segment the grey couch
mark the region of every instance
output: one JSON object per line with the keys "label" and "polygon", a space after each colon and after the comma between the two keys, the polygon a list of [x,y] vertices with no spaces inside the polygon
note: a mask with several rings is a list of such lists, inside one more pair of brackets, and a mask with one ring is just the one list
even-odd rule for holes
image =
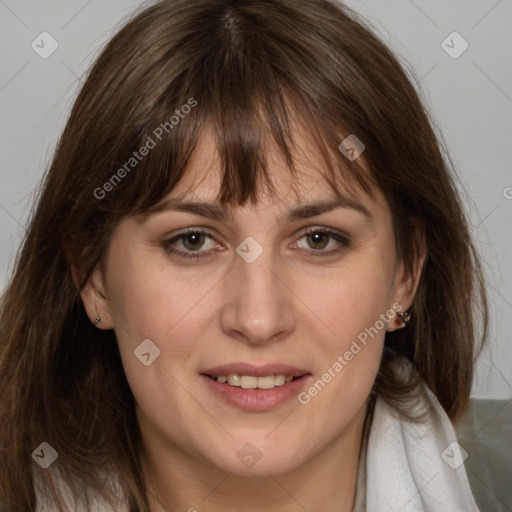
{"label": "grey couch", "polygon": [[468,453],[468,457],[464,463],[473,494],[481,512],[512,512],[512,399],[505,400],[472,399],[468,410],[460,422],[455,425],[459,443]]}

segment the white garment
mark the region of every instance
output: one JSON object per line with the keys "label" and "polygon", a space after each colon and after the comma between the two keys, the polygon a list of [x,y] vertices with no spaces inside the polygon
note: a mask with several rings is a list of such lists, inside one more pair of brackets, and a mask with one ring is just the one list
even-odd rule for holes
{"label": "white garment", "polygon": [[462,453],[458,444],[453,425],[437,399],[425,385],[431,408],[426,421],[420,424],[414,424],[398,418],[397,413],[378,396],[376,400],[373,420],[368,440],[366,459],[366,512],[478,512],[478,508],[474,500],[464,466]]}

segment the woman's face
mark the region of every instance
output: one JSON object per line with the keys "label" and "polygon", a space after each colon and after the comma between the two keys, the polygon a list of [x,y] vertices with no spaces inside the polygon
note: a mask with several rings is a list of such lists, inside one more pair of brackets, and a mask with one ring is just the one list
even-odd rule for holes
{"label": "woman's face", "polygon": [[[235,474],[267,475],[291,471],[330,447],[349,432],[357,418],[359,422],[378,369],[385,332],[400,326],[395,311],[409,307],[415,285],[397,264],[390,211],[382,194],[376,190],[375,200],[363,194],[347,194],[346,203],[324,210],[309,205],[334,201],[333,192],[316,170],[320,164],[313,152],[304,152],[298,164],[298,195],[291,190],[289,177],[280,158],[271,153],[270,167],[278,193],[272,198],[263,195],[261,202],[227,211],[222,219],[218,205],[212,204],[220,183],[214,139],[206,132],[199,144],[189,172],[167,199],[181,196],[178,203],[169,201],[168,208],[145,218],[124,219],[112,237],[103,275],[96,271],[82,295],[90,317],[101,316],[101,327],[115,329],[124,368],[137,404],[137,413],[142,432],[179,456],[204,462]],[[202,203],[202,208],[179,207],[186,202]],[[192,227],[201,234],[185,234]]]}

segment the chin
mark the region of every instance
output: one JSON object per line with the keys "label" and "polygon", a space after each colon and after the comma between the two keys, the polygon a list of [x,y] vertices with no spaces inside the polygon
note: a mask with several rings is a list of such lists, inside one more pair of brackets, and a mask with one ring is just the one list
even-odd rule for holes
{"label": "chin", "polygon": [[299,466],[299,462],[295,463],[291,460],[291,456],[287,457],[273,454],[273,456],[263,457],[257,462],[252,465],[248,464],[247,466],[236,458],[226,462],[226,467],[222,468],[234,475],[242,477],[261,478],[268,478],[270,475],[275,476],[286,474],[295,471]]}
{"label": "chin", "polygon": [[251,442],[248,437],[243,439],[238,439],[227,446],[219,453],[213,456],[214,460],[209,461],[217,467],[236,476],[261,477],[268,477],[270,473],[272,475],[286,474],[298,468],[304,459],[304,451],[298,452],[296,447],[304,444],[302,443],[290,442],[288,447],[281,442],[277,443],[271,442],[267,439],[263,438]]}

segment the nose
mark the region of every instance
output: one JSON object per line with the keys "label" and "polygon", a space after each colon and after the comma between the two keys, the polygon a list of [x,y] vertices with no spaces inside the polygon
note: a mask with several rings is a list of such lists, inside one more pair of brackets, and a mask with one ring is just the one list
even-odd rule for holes
{"label": "nose", "polygon": [[248,263],[241,258],[237,258],[234,263],[234,267],[230,273],[226,287],[227,300],[223,302],[223,307],[221,313],[221,327],[226,334],[245,342],[256,345],[263,345],[284,339],[294,330],[295,322],[293,303],[295,297],[286,282],[286,276],[276,263],[270,251],[264,251],[254,262]]}

